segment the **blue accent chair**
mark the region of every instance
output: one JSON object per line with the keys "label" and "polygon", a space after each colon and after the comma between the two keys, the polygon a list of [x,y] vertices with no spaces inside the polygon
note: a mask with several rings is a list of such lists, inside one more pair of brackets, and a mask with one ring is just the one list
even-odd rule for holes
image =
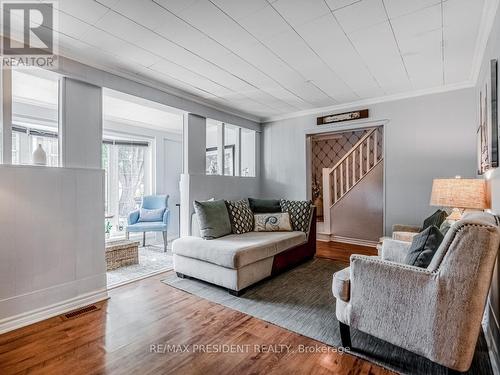
{"label": "blue accent chair", "polygon": [[140,210],[136,210],[129,213],[128,218],[128,224],[126,228],[126,238],[129,239],[129,232],[143,232],[143,246],[145,246],[146,238],[146,232],[155,232],[159,231],[163,232],[164,246],[164,251],[167,252],[167,230],[170,216],[170,212],[168,208],[168,195],[152,195],[150,196],[144,196],[141,204],[141,208],[148,209],[158,209],[165,208],[162,221],[154,222],[139,222]]}

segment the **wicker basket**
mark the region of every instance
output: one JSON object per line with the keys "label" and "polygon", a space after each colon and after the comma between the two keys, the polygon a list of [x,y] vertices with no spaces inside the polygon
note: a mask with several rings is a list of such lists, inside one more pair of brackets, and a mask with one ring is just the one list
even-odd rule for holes
{"label": "wicker basket", "polygon": [[108,271],[121,267],[140,263],[139,262],[138,255],[138,250],[139,242],[137,241],[121,240],[119,241],[114,241],[106,243],[106,251],[105,253],[107,268]]}

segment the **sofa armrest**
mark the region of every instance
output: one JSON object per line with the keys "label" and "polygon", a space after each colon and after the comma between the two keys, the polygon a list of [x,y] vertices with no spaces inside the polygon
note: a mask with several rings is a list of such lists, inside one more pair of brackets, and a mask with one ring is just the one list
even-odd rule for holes
{"label": "sofa armrest", "polygon": [[392,227],[392,231],[395,232],[409,232],[416,233],[420,232],[422,228],[418,226],[412,225],[394,224]]}
{"label": "sofa armrest", "polygon": [[423,346],[427,339],[431,340],[433,327],[432,320],[436,313],[438,304],[443,302],[438,297],[437,274],[422,268],[382,260],[378,258],[359,255],[352,255],[350,264],[351,274],[350,322],[353,327],[397,345],[408,347],[399,341],[407,337],[420,337]]}
{"label": "sofa armrest", "polygon": [[167,225],[168,225],[170,216],[170,211],[167,207],[163,215],[163,223]]}
{"label": "sofa armrest", "polygon": [[420,233],[416,232],[404,232],[394,231],[392,235],[392,239],[400,241],[409,242],[411,243],[413,241],[413,237],[414,237]]}
{"label": "sofa armrest", "polygon": [[411,243],[388,238],[383,240],[380,257],[384,260],[399,263],[403,263],[408,253]]}
{"label": "sofa armrest", "polygon": [[140,210],[134,210],[128,214],[128,225],[132,225],[138,222],[140,214]]}

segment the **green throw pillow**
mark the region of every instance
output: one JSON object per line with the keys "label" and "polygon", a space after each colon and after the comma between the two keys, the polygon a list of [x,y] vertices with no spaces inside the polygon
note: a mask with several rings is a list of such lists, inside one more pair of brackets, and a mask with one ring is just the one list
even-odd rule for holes
{"label": "green throw pillow", "polygon": [[439,228],[444,221],[445,221],[447,216],[448,216],[447,212],[440,209],[436,210],[432,215],[425,219],[422,227],[422,231],[433,225]]}
{"label": "green throw pillow", "polygon": [[200,228],[200,232],[203,239],[209,240],[221,237],[226,235],[231,234],[231,224],[226,205],[224,200],[219,200],[215,201],[194,201],[193,205],[197,216]]}
{"label": "green throw pillow", "polygon": [[253,213],[277,213],[281,212],[280,200],[272,199],[262,199],[248,198],[249,205]]}
{"label": "green throw pillow", "polygon": [[427,268],[429,265],[436,251],[444,238],[438,227],[433,225],[414,236],[412,242],[405,260],[405,263],[411,265],[423,268]]}

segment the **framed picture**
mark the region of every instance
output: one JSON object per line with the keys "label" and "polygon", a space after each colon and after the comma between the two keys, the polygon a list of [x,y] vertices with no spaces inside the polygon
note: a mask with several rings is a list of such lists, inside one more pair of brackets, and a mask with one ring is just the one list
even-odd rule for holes
{"label": "framed picture", "polygon": [[498,139],[499,132],[498,127],[498,61],[495,59],[490,61],[490,73],[485,81],[481,86],[479,97],[479,122],[476,134],[477,142],[477,146],[478,174],[482,175],[490,169],[498,167],[499,160]]}
{"label": "framed picture", "polygon": [[[234,176],[235,166],[235,145],[226,145],[224,148],[224,175],[229,176]],[[206,175],[218,175],[218,154],[217,147],[206,148]]]}

